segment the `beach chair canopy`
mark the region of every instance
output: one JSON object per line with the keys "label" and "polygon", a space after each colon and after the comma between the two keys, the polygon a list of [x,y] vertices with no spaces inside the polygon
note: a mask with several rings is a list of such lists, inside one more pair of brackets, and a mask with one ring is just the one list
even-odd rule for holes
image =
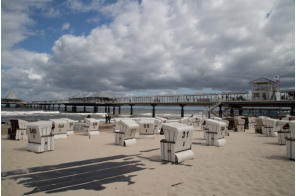
{"label": "beach chair canopy", "polygon": [[135,135],[138,130],[139,132],[139,124],[133,120],[131,119],[121,119],[119,123],[119,129],[121,134],[122,132],[124,140],[125,139],[128,139],[135,138]]}
{"label": "beach chair canopy", "polygon": [[40,143],[41,141],[41,137],[52,136],[52,121],[38,121],[34,122],[31,122],[27,124],[27,131],[29,144],[30,142],[35,143]]}
{"label": "beach chair canopy", "polygon": [[210,132],[214,132],[218,133],[222,131],[225,131],[227,128],[227,123],[223,121],[221,121],[210,119],[206,119],[205,122],[206,122],[206,126]]}
{"label": "beach chair canopy", "polygon": [[54,135],[61,134],[66,134],[69,129],[69,125],[68,121],[67,121],[63,119],[51,119],[50,121],[52,122],[53,132]]}
{"label": "beach chair canopy", "polygon": [[94,130],[98,130],[99,128],[100,122],[103,120],[91,118],[85,118],[86,125],[90,128],[88,129]]}
{"label": "beach chair canopy", "polygon": [[185,124],[174,122],[172,123],[165,123],[164,122],[163,127],[165,138],[166,141],[173,142],[175,145],[175,152],[191,149],[192,139],[194,128]]}

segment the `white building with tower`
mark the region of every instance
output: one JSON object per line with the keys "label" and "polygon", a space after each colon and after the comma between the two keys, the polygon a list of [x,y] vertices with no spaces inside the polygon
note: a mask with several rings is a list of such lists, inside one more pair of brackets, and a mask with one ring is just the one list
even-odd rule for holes
{"label": "white building with tower", "polygon": [[264,77],[251,81],[250,83],[252,86],[252,100],[260,101],[260,100],[264,101],[265,100],[279,100],[280,98],[280,91],[279,82],[274,81]]}

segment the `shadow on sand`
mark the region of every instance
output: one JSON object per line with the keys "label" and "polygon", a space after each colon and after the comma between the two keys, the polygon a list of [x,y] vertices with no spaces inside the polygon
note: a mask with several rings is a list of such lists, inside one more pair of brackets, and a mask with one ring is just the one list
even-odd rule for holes
{"label": "shadow on sand", "polygon": [[130,173],[146,169],[142,163],[138,160],[134,160],[135,156],[116,155],[118,156],[113,156],[66,163],[55,165],[46,166],[30,168],[25,170],[17,170],[5,172],[2,172],[2,180],[11,179],[20,180],[18,183],[30,188],[34,188],[33,190],[23,194],[26,195],[42,192],[49,193],[65,192],[63,191],[84,189],[89,190],[97,190],[97,191],[105,189],[104,184],[108,184],[116,182],[128,182],[129,185],[135,183],[130,179],[137,175],[130,175]]}
{"label": "shadow on sand", "polygon": [[152,148],[154,149],[143,150],[139,152],[149,152],[153,151],[160,150],[160,148]]}
{"label": "shadow on sand", "polygon": [[136,155],[136,157],[140,158],[138,159],[143,159],[148,160],[154,162],[164,163],[161,159],[160,155],[156,155],[149,157],[142,156],[140,155]]}
{"label": "shadow on sand", "polygon": [[276,142],[266,142],[263,144],[274,145],[279,146],[283,146],[285,145],[281,145]]}
{"label": "shadow on sand", "polygon": [[27,152],[29,151],[25,148],[23,147],[21,148],[15,148],[16,151],[22,151]]}
{"label": "shadow on sand", "polygon": [[205,146],[206,145],[205,142],[192,142],[192,145],[200,145]]}
{"label": "shadow on sand", "polygon": [[291,160],[287,157],[283,155],[274,155],[266,157],[267,159],[280,160],[289,161],[293,161],[295,160]]}

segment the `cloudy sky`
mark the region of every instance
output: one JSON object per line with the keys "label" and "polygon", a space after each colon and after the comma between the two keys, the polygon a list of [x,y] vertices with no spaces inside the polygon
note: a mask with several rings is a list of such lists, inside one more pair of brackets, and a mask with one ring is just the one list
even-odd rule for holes
{"label": "cloudy sky", "polygon": [[86,95],[90,94],[119,96],[132,95],[169,94],[180,93],[185,94],[239,90],[250,90],[248,82],[262,76],[271,78],[276,74],[280,74],[281,88],[294,88],[295,72],[295,0],[144,0],[140,1],[126,0],[111,1],[101,0],[69,0],[65,1],[55,0],[2,0],[1,75],[1,92],[3,97],[12,89],[19,98],[27,100],[62,99],[77,95]]}

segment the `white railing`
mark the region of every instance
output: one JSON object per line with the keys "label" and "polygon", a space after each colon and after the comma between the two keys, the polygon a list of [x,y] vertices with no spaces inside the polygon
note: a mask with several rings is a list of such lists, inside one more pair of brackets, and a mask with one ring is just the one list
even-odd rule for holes
{"label": "white railing", "polygon": [[115,98],[115,103],[127,104],[138,103],[152,103],[150,104],[156,103],[154,104],[161,103],[198,103],[203,102],[208,103],[208,102],[229,101],[239,101],[250,100],[250,98],[248,92],[237,92],[235,93],[231,93],[211,94],[189,95],[173,95],[151,96],[143,96],[125,97],[121,97]]}
{"label": "white railing", "polygon": [[[121,97],[111,98],[103,97],[105,98],[99,97],[90,97],[72,98],[68,100],[62,100],[40,101],[33,101],[32,104],[52,104],[75,103],[82,103],[105,104],[151,104],[179,104],[177,103],[183,104],[206,103],[211,103],[227,101],[251,101],[252,99],[251,95],[246,91],[242,92],[228,92],[218,93],[206,94],[184,95],[172,95],[150,96],[143,96]],[[281,93],[282,100],[291,100],[290,95],[288,98],[288,93]]]}
{"label": "white railing", "polygon": [[35,104],[54,104],[65,103],[69,103],[69,101],[67,100],[47,100],[45,101],[33,101],[30,103]]}

